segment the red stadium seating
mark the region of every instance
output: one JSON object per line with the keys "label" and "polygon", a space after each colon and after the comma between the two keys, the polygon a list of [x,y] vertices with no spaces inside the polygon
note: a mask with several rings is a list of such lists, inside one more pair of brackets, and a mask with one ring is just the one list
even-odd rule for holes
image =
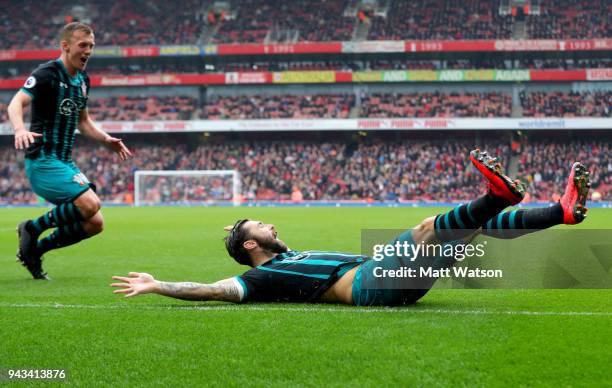
{"label": "red stadium seating", "polygon": [[511,117],[511,96],[493,92],[487,93],[434,93],[420,92],[409,94],[373,94],[362,99],[361,117],[383,118],[392,117]]}
{"label": "red stadium seating", "polygon": [[[54,0],[42,2],[31,0],[18,1],[0,0],[0,8],[5,16],[0,24],[0,48],[5,49],[34,49],[58,46],[58,31],[67,21],[79,18],[95,27],[97,45],[138,45],[218,43],[261,43],[265,41],[350,41],[359,22],[357,15],[345,16],[345,11],[352,9],[348,0],[296,0],[289,2],[281,0],[231,0],[223,18],[216,17],[213,24],[206,16],[215,2],[211,0],[185,0],[177,7],[174,2],[157,0],[143,1],[120,0],[112,3],[100,0],[82,0],[77,8],[67,7],[65,2]],[[368,21],[368,39],[377,40],[418,39],[423,40],[512,39],[514,21],[512,15],[499,15],[500,0],[490,1],[467,0],[460,2],[445,0],[423,0],[415,1],[391,0],[388,7]],[[612,26],[608,15],[612,14],[612,4],[606,0],[543,0],[540,7],[540,15],[527,15],[527,39],[577,39],[608,38],[612,36]]]}
{"label": "red stadium seating", "polygon": [[607,38],[612,37],[612,25],[609,18],[612,13],[612,3],[608,0],[541,0],[540,5],[540,15],[531,15],[527,17],[527,28],[528,36],[533,39],[574,39]]}
{"label": "red stadium seating", "polygon": [[512,16],[500,16],[498,12],[500,0],[490,1],[468,0],[457,2],[442,0],[404,1],[395,0],[391,4],[386,17],[374,17],[368,38],[372,40],[392,40],[407,39],[430,40],[502,39],[510,39],[512,32]]}
{"label": "red stadium seating", "polygon": [[565,93],[561,92],[540,92],[526,93],[521,94],[521,102],[523,109],[523,115],[527,117],[612,117],[612,92],[606,91],[599,91],[595,92],[584,92],[580,93],[576,92]]}
{"label": "red stadium seating", "polygon": [[351,109],[355,103],[353,95],[337,95],[310,95],[296,96],[292,95],[268,96],[214,97],[208,100],[206,104],[202,109],[202,118],[213,119],[265,119],[288,118],[348,118]]}

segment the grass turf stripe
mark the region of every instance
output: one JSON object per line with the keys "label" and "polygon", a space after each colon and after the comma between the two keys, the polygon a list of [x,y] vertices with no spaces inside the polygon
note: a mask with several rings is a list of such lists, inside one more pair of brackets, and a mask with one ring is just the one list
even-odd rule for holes
{"label": "grass turf stripe", "polygon": [[178,310],[193,311],[274,311],[315,313],[322,312],[379,313],[419,313],[465,315],[512,315],[535,316],[612,316],[612,312],[570,311],[540,311],[518,310],[466,310],[436,309],[412,307],[353,307],[349,306],[343,307],[322,307],[314,304],[312,308],[302,307],[262,306],[250,305],[236,306],[230,305],[208,306],[160,305],[124,304],[92,305],[86,304],[58,304],[0,303],[0,308],[38,308],[71,309],[114,310],[120,309],[131,310]]}

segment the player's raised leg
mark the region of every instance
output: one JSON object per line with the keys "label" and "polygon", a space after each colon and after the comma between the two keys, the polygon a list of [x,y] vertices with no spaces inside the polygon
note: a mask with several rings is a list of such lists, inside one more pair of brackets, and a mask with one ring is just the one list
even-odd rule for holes
{"label": "player's raised leg", "polygon": [[[466,204],[461,205],[446,213],[427,218],[414,228],[399,235],[391,244],[406,243],[410,245],[440,243],[442,247],[462,242],[467,243],[478,234],[482,225],[505,208],[521,201],[524,195],[524,190],[521,183],[506,176],[496,159],[488,156],[486,152],[475,150],[470,153],[470,160],[488,181],[488,193]],[[401,267],[413,269],[418,273],[423,269],[437,270],[453,266],[456,261],[453,257],[436,254],[421,254],[416,258],[394,253],[383,258],[379,262],[373,261],[367,262],[356,272],[352,296],[354,303],[358,305],[404,305],[414,303],[425,295],[437,280],[437,276],[420,276],[408,278],[390,278],[380,279],[373,273],[378,268],[395,270]]]}
{"label": "player's raised leg", "polygon": [[485,223],[482,228],[482,233],[496,238],[511,239],[539,230],[544,229],[560,224],[576,224],[582,222],[586,217],[587,210],[586,203],[590,186],[589,173],[584,165],[576,161],[572,166],[564,194],[558,203],[550,207],[529,209],[520,209],[501,213]]}
{"label": "player's raised leg", "polygon": [[460,205],[448,212],[435,217],[433,224],[435,235],[439,241],[450,241],[465,238],[473,234],[487,221],[509,206],[517,204],[523,199],[525,192],[523,185],[520,181],[512,179],[504,174],[501,164],[494,158],[488,155],[486,151],[476,149],[470,153],[470,161],[487,180],[488,190],[487,194],[468,203]]}

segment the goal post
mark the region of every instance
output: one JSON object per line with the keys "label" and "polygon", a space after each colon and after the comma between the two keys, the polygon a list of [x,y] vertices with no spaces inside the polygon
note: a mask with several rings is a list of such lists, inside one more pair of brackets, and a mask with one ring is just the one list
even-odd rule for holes
{"label": "goal post", "polygon": [[241,177],[239,172],[235,170],[137,170],[134,175],[134,206],[172,205],[223,205],[230,204],[238,207],[241,203]]}

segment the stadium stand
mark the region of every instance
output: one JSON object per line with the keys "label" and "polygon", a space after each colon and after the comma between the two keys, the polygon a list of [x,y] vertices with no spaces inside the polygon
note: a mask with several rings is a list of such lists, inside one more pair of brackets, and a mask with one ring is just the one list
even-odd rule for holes
{"label": "stadium stand", "polygon": [[609,19],[612,12],[612,3],[607,0],[595,0],[591,1],[577,0],[541,0],[539,5],[541,15],[528,15],[526,21],[528,36],[533,39],[577,39],[600,38],[608,38],[612,36],[612,24]]}
{"label": "stadium stand", "polygon": [[522,93],[520,97],[523,110],[523,115],[527,117],[588,117],[612,117],[612,92],[608,91],[599,91],[595,92],[571,92],[567,93],[559,92],[538,92]]}
{"label": "stadium stand", "polygon": [[151,96],[129,97],[121,96],[104,99],[94,99],[88,105],[89,112],[95,120],[104,121],[161,120],[188,120],[192,119],[197,103],[196,99],[184,96],[161,97]]}
{"label": "stadium stand", "polygon": [[[0,0],[0,7],[3,11],[0,15],[0,46],[4,49],[35,49],[60,45],[57,39],[58,32],[65,21],[62,17],[57,23],[48,16],[59,16],[63,2],[57,0],[53,0],[42,2],[38,2],[34,0],[26,0],[22,2],[16,2],[8,0]],[[15,17],[15,15],[28,15],[28,17]]]}
{"label": "stadium stand", "polygon": [[[100,121],[183,120],[200,119],[220,120],[225,119],[325,118],[348,118],[353,108],[358,107],[355,117],[375,118],[430,117],[512,117],[512,99],[510,95],[496,92],[465,92],[370,93],[362,95],[358,106],[355,94],[277,95],[212,96],[202,104],[196,98],[187,96],[124,96],[92,99],[89,103],[89,110],[94,119]],[[520,92],[520,103],[523,110],[523,117],[612,117],[612,92],[603,91],[589,92],[565,92],[550,91],[546,92]],[[8,119],[6,112],[7,103],[1,104],[3,122]]]}
{"label": "stadium stand", "polygon": [[485,93],[438,93],[416,92],[418,93],[404,94],[389,93],[385,94],[376,93],[362,99],[361,112],[360,116],[373,118],[400,117],[510,117],[512,108],[511,96],[495,92]]}
{"label": "stadium stand", "polygon": [[[498,12],[503,1],[482,2],[470,0],[460,3],[445,0],[373,1],[383,12],[361,19],[347,12],[361,2],[349,0],[300,0],[288,3],[281,0],[228,0],[220,13],[209,14],[216,2],[209,0],[186,0],[178,8],[174,2],[120,0],[110,5],[100,0],[82,0],[76,8],[58,0],[42,2],[0,0],[0,46],[3,50],[57,47],[57,32],[64,23],[81,14],[95,29],[97,46],[120,45],[327,41],[357,41],[355,28],[366,27],[361,39],[385,40],[390,39],[511,39],[516,25],[512,15]],[[75,153],[76,162],[95,182],[104,201],[128,202],[133,192],[133,173],[139,169],[238,169],[242,172],[244,196],[250,200],[289,199],[296,190],[306,200],[341,199],[461,201],[476,194],[477,179],[464,159],[475,139],[442,144],[426,136],[412,141],[285,140],[268,143],[240,140],[194,146],[171,138],[167,144],[138,139],[130,144],[137,156],[128,164],[122,164],[106,150],[82,144]],[[291,95],[275,84],[276,92],[253,93],[253,88],[227,96],[215,94],[213,87],[197,86],[199,94],[174,94],[101,93],[92,95],[87,105],[95,121],[264,119],[286,118],[517,117],[611,117],[612,91],[587,92],[563,82],[559,92],[549,82],[539,91],[517,85],[494,92],[455,83],[451,92],[447,82],[440,82],[440,92],[415,81],[414,92],[379,83],[375,88],[338,92],[329,87],[329,94],[291,90]],[[210,73],[260,71],[361,70],[526,69],[559,69],[612,68],[612,59],[599,53],[567,54],[468,55],[439,53],[419,57],[385,53],[339,56],[313,55],[274,57],[266,56],[224,57],[130,58],[94,60],[87,67],[92,75],[130,75],[172,73]],[[612,167],[609,161],[609,144],[592,137],[580,141],[556,142],[526,142],[518,155],[511,152],[505,141],[490,139],[485,146],[515,163],[522,178],[529,182],[532,199],[551,200],[561,192],[571,158],[581,158],[594,169],[593,186],[610,200]],[[609,17],[612,5],[605,1],[565,0],[542,0],[538,15],[527,15],[525,38],[563,39],[612,37]],[[22,155],[7,144],[0,146],[6,156],[0,163],[0,192],[3,203],[36,202],[24,176]],[[2,78],[24,78],[32,71],[32,62],[4,62],[0,69]],[[7,99],[0,101],[0,122],[7,121]],[[19,19],[10,15],[29,15]]]}
{"label": "stadium stand", "polygon": [[140,1],[122,0],[113,2],[109,9],[109,4],[104,1],[94,0],[90,4],[96,11],[97,17],[91,21],[96,32],[96,37],[99,45],[157,44],[184,44],[197,43],[203,28],[203,20],[202,7],[213,2],[211,1],[191,0],[181,1],[180,6],[170,1]]}
{"label": "stadium stand", "polygon": [[391,4],[385,16],[374,16],[368,37],[371,40],[391,40],[410,39],[433,40],[500,39],[510,39],[512,32],[512,19],[510,15],[502,16],[498,12],[500,0],[488,1],[469,0],[458,3],[444,0],[426,0],[414,2],[410,1],[394,0]]}
{"label": "stadium stand", "polygon": [[222,119],[226,118],[237,119],[263,119],[286,118],[348,118],[350,110],[355,104],[354,95],[335,95],[300,95],[262,96],[214,97],[208,100],[202,110],[202,118],[213,119]]}
{"label": "stadium stand", "polygon": [[262,43],[270,33],[272,41],[346,41],[351,39],[356,17],[341,17],[347,4],[347,0],[333,1],[323,1],[295,0],[289,3],[283,0],[248,0],[246,1],[232,1],[232,8],[237,8],[237,14],[234,19],[224,21],[213,39],[213,43]]}
{"label": "stadium stand", "polygon": [[[174,2],[156,0],[150,1],[133,1],[121,0],[110,3],[99,0],[86,0],[73,7],[67,6],[65,2],[57,0],[50,0],[43,3],[33,0],[18,1],[2,0],[0,6],[4,10],[0,19],[0,47],[7,49],[33,49],[59,46],[57,33],[65,23],[74,20],[76,14],[85,15],[81,20],[90,23],[96,31],[96,44],[102,45],[190,44],[196,43],[202,28],[202,12],[203,2],[199,0],[184,0],[178,8]],[[27,18],[14,17],[14,15],[28,15]]]}
{"label": "stadium stand", "polygon": [[24,171],[23,154],[15,152],[13,147],[10,144],[3,147],[2,154],[3,156],[0,161],[0,204],[18,204],[35,203],[36,199],[32,192],[30,185],[25,175]]}
{"label": "stadium stand", "polygon": [[[268,0],[226,1],[227,7],[219,16],[210,18],[216,3],[211,0],[185,0],[179,8],[172,2],[159,0],[137,1],[120,0],[110,4],[101,0],[84,0],[71,7],[58,0],[50,0],[43,3],[33,0],[20,1],[0,0],[0,7],[4,11],[0,18],[0,46],[4,49],[37,49],[57,46],[57,31],[68,21],[77,19],[90,23],[96,31],[97,45],[197,44],[204,43],[244,43],[322,41],[351,41],[356,27],[361,23],[356,10],[354,15],[347,14],[355,4],[347,0],[299,0],[288,2],[281,0]],[[499,13],[501,0],[489,1],[468,0],[459,3],[447,0],[424,0],[414,1],[393,0],[375,2],[384,10],[369,18],[367,38],[373,40],[418,39],[422,40],[511,39],[514,20],[512,15]],[[606,38],[612,36],[612,29],[609,17],[612,12],[612,4],[606,0],[546,0],[539,3],[540,14],[529,14],[526,19],[526,39],[573,39]],[[11,15],[28,15],[28,18],[16,18]]]}
{"label": "stadium stand", "polygon": [[[421,201],[459,201],[471,198],[482,190],[482,177],[472,169],[467,156],[475,141],[458,138],[451,142],[421,138],[396,141],[384,140],[362,140],[352,141],[336,139],[316,141],[292,140],[288,133],[285,141],[239,140],[233,139],[206,143],[181,140],[181,136],[147,140],[147,135],[129,141],[136,157],[129,163],[121,163],[116,155],[101,147],[94,147],[80,139],[74,155],[75,161],[96,185],[102,200],[110,202],[130,202],[133,198],[133,174],[137,170],[237,169],[242,175],[243,196],[247,200],[291,200],[291,194],[298,188],[304,200],[361,200],[384,201],[412,200]],[[555,201],[564,189],[569,168],[573,160],[582,160],[592,173],[592,188],[608,200],[612,194],[612,163],[609,159],[611,143],[604,141],[572,141],[536,140],[522,143],[520,153],[513,152],[509,144],[487,137],[480,146],[499,156],[509,165],[511,159],[517,159],[517,175],[528,184],[531,200]],[[4,144],[2,152],[9,157],[0,162],[0,192],[3,203],[31,203],[37,200],[31,192],[23,171],[23,156],[10,150],[10,144]]]}
{"label": "stadium stand", "polygon": [[552,142],[536,142],[525,144],[519,157],[519,170],[518,176],[529,186],[528,190],[534,198],[557,200],[566,182],[562,175],[575,160],[580,160],[589,168],[593,191],[598,192],[609,201],[612,193],[612,162],[610,158],[612,150],[609,141],[578,141],[566,142],[554,141]]}

